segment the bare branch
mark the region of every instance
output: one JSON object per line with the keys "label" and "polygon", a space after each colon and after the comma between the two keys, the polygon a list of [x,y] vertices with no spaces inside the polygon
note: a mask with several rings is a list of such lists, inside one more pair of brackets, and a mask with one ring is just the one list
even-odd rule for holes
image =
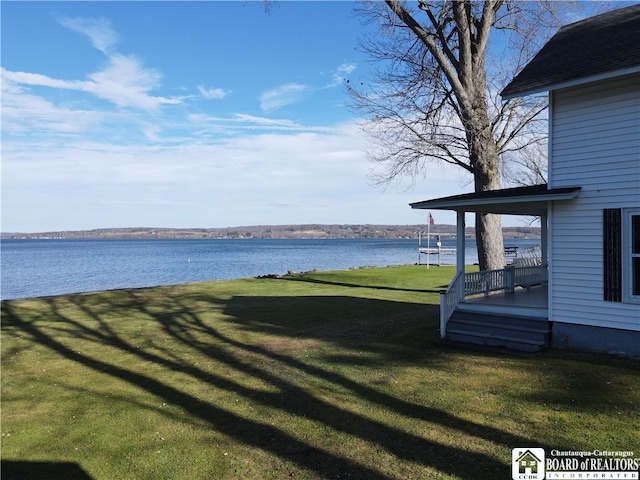
{"label": "bare branch", "polygon": [[[557,10],[566,8],[567,2],[506,0],[431,0],[385,0],[384,4],[369,1],[367,14],[370,19],[378,18],[383,28],[363,42],[364,51],[377,66],[370,84],[347,85],[353,108],[364,116],[363,127],[371,136],[371,147],[367,154],[375,165],[381,181],[396,181],[405,176],[413,180],[436,165],[456,165],[472,176],[476,192],[499,188],[502,174],[510,184],[516,174],[524,181],[537,180],[544,172],[537,159],[545,152],[539,151],[535,162],[527,157],[545,137],[546,129],[543,121],[547,100],[540,98],[502,102],[498,93],[540,47],[558,24]],[[480,217],[478,225],[481,268],[498,268],[503,259],[496,221]],[[485,228],[493,230],[485,236]]]}

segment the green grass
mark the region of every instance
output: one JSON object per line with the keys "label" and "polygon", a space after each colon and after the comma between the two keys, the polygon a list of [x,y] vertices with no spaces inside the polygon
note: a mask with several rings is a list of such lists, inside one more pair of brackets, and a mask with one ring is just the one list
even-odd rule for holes
{"label": "green grass", "polygon": [[531,358],[505,357],[431,347],[431,341],[438,336],[438,293],[451,279],[454,269],[410,266],[331,272],[317,272],[279,278],[217,282],[2,302],[2,440],[3,480],[21,468],[35,479],[39,469],[51,478],[136,479],[347,479],[494,479],[509,478],[512,447],[537,447],[578,450],[640,450],[640,370],[638,362],[607,356],[551,351]]}

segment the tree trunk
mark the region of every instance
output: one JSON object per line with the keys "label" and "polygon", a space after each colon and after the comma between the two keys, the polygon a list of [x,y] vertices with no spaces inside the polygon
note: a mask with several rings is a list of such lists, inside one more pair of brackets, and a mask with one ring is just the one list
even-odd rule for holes
{"label": "tree trunk", "polygon": [[[473,169],[475,192],[482,192],[501,188],[500,181],[498,149],[490,127],[484,95],[482,93],[479,100],[474,103],[473,111],[466,123],[467,134],[470,156],[470,163]],[[504,245],[501,224],[501,215],[491,214],[476,214],[476,236],[479,264],[480,270],[488,270],[501,269],[505,266]]]}
{"label": "tree trunk", "polygon": [[[475,58],[472,78],[464,78],[470,97],[471,105],[463,113],[463,120],[467,137],[471,165],[473,170],[475,192],[480,192],[501,189],[498,148],[490,123],[486,98],[487,82],[483,55]],[[503,269],[505,264],[504,247],[501,224],[501,215],[491,214],[476,214],[476,238],[480,270]]]}
{"label": "tree trunk", "polygon": [[[501,224],[501,215],[493,214],[476,214],[476,238],[480,270],[491,270],[503,268],[505,263],[503,238]],[[498,156],[495,148],[483,149],[479,152],[470,154],[475,163],[474,182],[476,192],[500,189],[500,177],[495,173],[498,169]],[[493,144],[493,138],[489,141]],[[485,147],[489,145],[484,143]]]}
{"label": "tree trunk", "polygon": [[476,214],[476,238],[480,270],[491,270],[504,268],[505,263],[504,248],[501,226],[501,216],[494,214]]}

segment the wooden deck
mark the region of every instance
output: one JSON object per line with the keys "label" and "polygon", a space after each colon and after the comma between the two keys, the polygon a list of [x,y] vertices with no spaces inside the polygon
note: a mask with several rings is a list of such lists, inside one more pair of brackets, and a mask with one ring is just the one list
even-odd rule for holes
{"label": "wooden deck", "polygon": [[466,299],[464,303],[491,305],[518,306],[527,307],[548,308],[548,285],[541,285],[532,287],[516,289],[514,293],[496,293],[485,296],[484,295]]}
{"label": "wooden deck", "polygon": [[467,311],[490,312],[518,315],[528,315],[540,318],[548,318],[548,286],[546,284],[525,288],[518,288],[512,293],[494,293],[487,296],[482,295],[467,299],[458,305],[458,309]]}

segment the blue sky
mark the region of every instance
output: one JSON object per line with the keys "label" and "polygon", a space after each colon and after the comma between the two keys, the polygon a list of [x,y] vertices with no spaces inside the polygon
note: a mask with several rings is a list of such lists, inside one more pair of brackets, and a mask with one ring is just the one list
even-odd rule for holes
{"label": "blue sky", "polygon": [[[268,14],[262,1],[204,2],[4,2],[0,3],[2,28],[2,232],[28,232],[115,227],[218,227],[264,224],[336,223],[419,224],[427,220],[424,212],[409,209],[410,202],[471,191],[470,179],[460,169],[433,168],[411,188],[411,182],[379,188],[372,185],[369,176],[371,166],[364,153],[367,140],[348,105],[343,80],[366,81],[370,66],[357,47],[363,28],[349,1],[278,1]],[[452,212],[433,212],[437,223],[456,223]]]}
{"label": "blue sky", "polygon": [[[260,224],[341,223],[422,224],[425,214],[408,208],[409,202],[458,192],[468,182],[456,172],[439,171],[407,192],[408,184],[382,189],[371,185],[368,176],[370,165],[364,156],[365,139],[357,125],[357,118],[348,106],[343,80],[358,81],[365,78],[370,67],[357,49],[362,27],[349,2],[281,2],[267,14],[260,2],[2,2],[2,231],[26,232],[136,226],[177,227],[218,227]],[[443,212],[436,222],[453,223]]]}

